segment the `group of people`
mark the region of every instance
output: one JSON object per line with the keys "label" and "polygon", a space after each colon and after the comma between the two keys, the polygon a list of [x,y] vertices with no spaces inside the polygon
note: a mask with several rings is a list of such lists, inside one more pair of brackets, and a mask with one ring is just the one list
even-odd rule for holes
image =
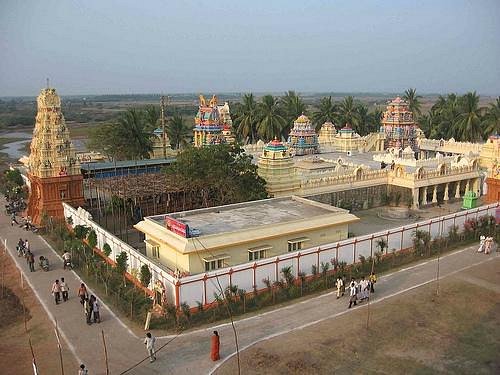
{"label": "group of people", "polygon": [[479,253],[490,254],[496,245],[494,242],[493,237],[486,237],[482,234],[480,237],[480,245],[477,251]]}
{"label": "group of people", "polygon": [[[361,302],[370,299],[370,294],[375,292],[374,285],[377,281],[376,275],[372,272],[368,278],[362,277],[359,282],[354,278],[352,278],[348,286],[349,300],[349,304],[348,308],[352,308],[352,305],[356,306],[357,302]],[[336,281],[337,291],[337,299],[344,295],[346,291],[346,282],[345,277],[341,277],[339,276]]]}
{"label": "group of people", "polygon": [[89,326],[93,323],[101,323],[100,314],[100,305],[97,299],[94,295],[90,295],[90,296],[84,283],[81,283],[80,287],[78,291],[78,297],[80,298],[80,302],[83,307],[84,315],[86,319],[86,322]]}
{"label": "group of people", "polygon": [[56,279],[52,286],[51,292],[54,297],[56,305],[57,303],[58,305],[61,301],[61,295],[62,297],[63,302],[66,302],[69,298],[69,288],[63,276],[61,279],[62,280]]}

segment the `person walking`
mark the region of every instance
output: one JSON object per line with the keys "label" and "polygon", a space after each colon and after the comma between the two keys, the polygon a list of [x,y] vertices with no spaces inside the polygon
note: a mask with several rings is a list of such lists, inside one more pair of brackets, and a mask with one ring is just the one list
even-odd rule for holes
{"label": "person walking", "polygon": [[86,322],[89,326],[90,325],[92,324],[93,306],[93,301],[88,298],[85,298],[84,305],[84,309],[86,318]]}
{"label": "person walking", "polygon": [[349,300],[349,304],[348,308],[351,308],[352,305],[356,306],[357,294],[358,285],[357,284],[354,278],[352,278],[349,287],[349,296],[350,296]]}
{"label": "person walking", "polygon": [[68,300],[68,296],[69,288],[66,282],[65,281],[64,277],[62,277],[61,280],[60,284],[62,295],[63,302],[65,302]]}
{"label": "person walking", "polygon": [[370,277],[369,275],[370,287],[370,293],[374,293],[374,285],[377,281],[377,278],[374,272],[371,272]]}
{"label": "person walking", "polygon": [[344,296],[344,292],[343,289],[344,283],[342,277],[339,276],[337,279],[336,284],[337,282],[337,299],[338,299],[342,296]]}
{"label": "person walking", "polygon": [[364,276],[361,279],[360,283],[360,287],[361,301],[367,300],[368,298],[369,288],[369,284],[368,280],[366,280]]}
{"label": "person walking", "polygon": [[486,237],[483,235],[481,235],[480,238],[480,245],[477,251],[479,253],[483,252],[485,245]]}
{"label": "person walking", "polygon": [[100,317],[100,309],[99,311],[100,306],[98,302],[96,297],[92,295],[91,298],[92,301],[93,299],[93,322],[95,323],[99,323],[101,322]]}
{"label": "person walking", "polygon": [[148,332],[144,341],[144,343],[146,346],[147,351],[150,359],[150,363],[155,361],[156,360],[155,349],[155,344],[156,338],[149,332]]}
{"label": "person walking", "polygon": [[30,272],[35,272],[35,266],[34,268],[35,259],[33,254],[29,249],[26,254],[26,257],[27,263],[29,267]]}
{"label": "person walking", "polygon": [[61,288],[59,282],[59,281],[57,278],[52,286],[52,293],[55,299],[55,303],[58,304],[59,304],[61,295]]}
{"label": "person walking", "polygon": [[11,226],[15,226],[13,225],[16,224],[18,225],[19,224],[16,218],[16,215],[14,211],[11,215]]}
{"label": "person walking", "polygon": [[218,361],[220,358],[220,338],[218,332],[219,331],[213,331],[213,334],[211,338],[211,360],[214,361]]}
{"label": "person walking", "polygon": [[30,245],[27,238],[24,242],[24,247],[26,250],[30,250]]}
{"label": "person walking", "polygon": [[85,300],[88,296],[88,293],[86,287],[84,283],[81,283],[81,285],[78,291],[78,297],[80,298],[80,302],[83,306]]}
{"label": "person walking", "polygon": [[87,370],[85,365],[83,364],[81,364],[79,368],[78,375],[88,375],[88,370]]}

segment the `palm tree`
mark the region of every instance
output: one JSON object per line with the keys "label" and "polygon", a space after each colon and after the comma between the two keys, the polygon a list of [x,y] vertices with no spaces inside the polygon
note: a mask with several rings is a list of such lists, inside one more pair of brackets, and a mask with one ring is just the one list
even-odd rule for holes
{"label": "palm tree", "polygon": [[460,135],[460,140],[465,141],[477,141],[482,138],[481,119],[481,110],[479,107],[479,96],[474,92],[469,92],[460,98],[460,113],[457,117],[456,125],[458,134]]}
{"label": "palm tree", "polygon": [[359,103],[356,108],[356,110],[358,114],[359,121],[358,128],[358,132],[360,135],[364,135],[368,133],[369,133],[370,123],[370,119],[367,106],[361,103]]}
{"label": "palm tree", "polygon": [[156,106],[152,106],[154,105],[150,105],[145,108],[145,109],[143,113],[144,117],[144,120],[149,131],[150,130],[151,131],[157,128],[159,121],[160,117],[160,113]]}
{"label": "palm tree", "polygon": [[354,130],[358,131],[358,127],[360,123],[359,115],[357,111],[357,107],[352,96],[348,96],[343,99],[344,100],[340,103],[338,112],[341,126],[346,125],[350,125]]}
{"label": "palm tree", "polygon": [[323,123],[328,121],[335,122],[337,115],[337,105],[332,101],[332,97],[331,96],[327,97],[323,97],[320,101],[316,111],[312,115],[312,119],[316,129],[316,131],[319,131]]}
{"label": "palm tree", "polygon": [[129,109],[119,118],[116,130],[116,138],[114,142],[123,146],[122,149],[124,156],[130,159],[138,159],[149,158],[152,147],[151,134],[144,119],[144,115],[142,112],[135,109]]}
{"label": "palm tree", "polygon": [[240,137],[246,141],[250,140],[250,143],[255,143],[257,139],[257,103],[253,94],[251,93],[243,95],[243,100],[241,104],[236,108],[235,115],[234,123],[236,132]]}
{"label": "palm tree", "polygon": [[484,135],[487,137],[491,135],[496,135],[500,133],[500,97],[498,97],[495,102],[490,104],[486,111],[483,122],[484,126]]}
{"label": "palm tree", "polygon": [[183,116],[175,112],[173,116],[169,121],[169,125],[167,129],[167,133],[170,141],[171,146],[175,149],[179,149],[189,144],[192,138],[193,132],[191,127],[184,123]]}
{"label": "palm tree", "polygon": [[258,121],[257,130],[259,135],[264,141],[268,141],[276,137],[280,137],[283,129],[286,125],[286,120],[283,116],[277,99],[271,95],[265,95],[262,100],[258,105]]}
{"label": "palm tree", "polygon": [[369,125],[366,132],[370,133],[374,132],[378,132],[380,131],[382,115],[383,115],[383,111],[379,108],[375,108],[368,114],[369,118]]}
{"label": "palm tree", "polygon": [[456,94],[452,93],[453,94],[448,94],[446,98],[440,96],[436,104],[430,110],[436,114],[435,122],[433,125],[430,136],[437,135],[441,136],[437,138],[453,138],[460,140],[461,135],[459,133],[456,125],[458,116],[460,112],[460,106],[459,99]]}
{"label": "palm tree", "polygon": [[306,106],[301,97],[293,91],[291,90],[286,92],[284,96],[280,98],[279,103],[282,110],[282,114],[286,121],[286,126],[282,130],[282,137],[287,138],[294,121],[302,114],[306,112]]}
{"label": "palm tree", "polygon": [[409,110],[412,111],[415,118],[416,120],[421,114],[421,108],[420,110],[421,105],[419,102],[419,98],[421,98],[421,96],[416,94],[416,89],[412,88],[406,90],[403,99],[407,101],[409,106]]}

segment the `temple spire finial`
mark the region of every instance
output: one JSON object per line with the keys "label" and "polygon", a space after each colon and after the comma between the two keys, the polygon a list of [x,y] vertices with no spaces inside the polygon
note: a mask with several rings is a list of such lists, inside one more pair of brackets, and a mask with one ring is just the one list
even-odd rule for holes
{"label": "temple spire finial", "polygon": [[50,85],[49,87],[49,81],[50,83],[48,76],[46,79],[46,83],[47,87],[45,88],[49,89]]}

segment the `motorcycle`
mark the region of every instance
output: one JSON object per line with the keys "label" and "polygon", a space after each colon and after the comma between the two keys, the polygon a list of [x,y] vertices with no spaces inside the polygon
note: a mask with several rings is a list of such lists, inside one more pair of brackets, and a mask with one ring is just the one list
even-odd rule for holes
{"label": "motorcycle", "polygon": [[72,270],[72,265],[71,260],[64,260],[63,268],[68,270]]}
{"label": "motorcycle", "polygon": [[39,265],[42,270],[46,272],[49,271],[49,263],[48,259],[42,256],[40,256],[39,261]]}

